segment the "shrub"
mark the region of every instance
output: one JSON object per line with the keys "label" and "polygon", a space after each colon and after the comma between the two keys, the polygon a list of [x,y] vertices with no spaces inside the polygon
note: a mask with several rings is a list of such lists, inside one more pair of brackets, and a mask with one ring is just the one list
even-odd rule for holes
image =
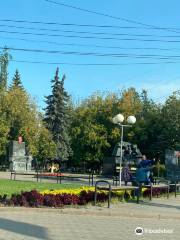
{"label": "shrub", "polygon": [[36,191],[37,190],[33,190],[29,192],[23,192],[20,194],[16,194],[12,195],[11,200],[10,198],[10,203],[15,206],[22,206],[29,207],[27,206],[33,207],[37,207],[43,205],[43,195]]}
{"label": "shrub", "polygon": [[166,173],[166,169],[164,164],[156,164],[153,169],[153,172],[154,176],[165,177]]}
{"label": "shrub", "polygon": [[[152,196],[160,196],[162,194],[166,193],[166,189],[162,188],[156,188],[152,189],[152,191]],[[143,193],[143,197],[147,197],[150,196],[151,192],[151,191],[148,187],[148,189],[145,189]]]}
{"label": "shrub", "polygon": [[[83,187],[81,188],[77,189],[73,189],[51,190],[52,191],[47,190],[42,192],[38,192],[35,190],[29,191],[31,192],[21,192],[21,194],[13,194],[9,200],[6,195],[2,196],[0,196],[0,203],[4,205],[22,206],[29,207],[38,207],[42,206],[51,207],[62,207],[65,205],[84,205],[86,204],[94,201],[94,187]],[[124,196],[124,198],[128,199],[132,198],[132,191],[126,191],[126,194],[124,194],[124,191],[119,191],[115,192],[112,192],[112,197],[119,197],[117,198]],[[97,201],[100,202],[104,202],[108,200],[108,192],[104,191],[99,191],[98,189],[97,196]],[[157,188],[152,191],[153,196],[158,196],[161,194],[166,192],[166,189],[158,188]],[[150,195],[150,189],[142,189],[143,196],[146,197]],[[170,189],[171,192],[174,189]]]}

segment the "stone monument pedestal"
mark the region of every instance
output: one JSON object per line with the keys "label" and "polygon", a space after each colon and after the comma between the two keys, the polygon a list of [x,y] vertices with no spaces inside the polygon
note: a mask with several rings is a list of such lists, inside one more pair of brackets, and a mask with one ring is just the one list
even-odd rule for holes
{"label": "stone monument pedestal", "polygon": [[27,172],[31,171],[32,159],[32,157],[31,156],[27,156],[26,153],[25,146],[25,142],[20,143],[17,141],[13,141],[10,143],[9,150],[9,155],[10,171],[14,171]]}

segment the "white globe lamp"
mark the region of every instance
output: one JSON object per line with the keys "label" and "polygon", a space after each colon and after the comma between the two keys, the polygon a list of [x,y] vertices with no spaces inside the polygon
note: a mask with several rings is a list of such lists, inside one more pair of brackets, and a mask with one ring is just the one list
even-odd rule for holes
{"label": "white globe lamp", "polygon": [[118,114],[114,117],[116,118],[116,122],[118,123],[122,123],[124,120],[124,116],[122,114]]}
{"label": "white globe lamp", "polygon": [[136,118],[133,116],[129,116],[127,119],[128,124],[134,124],[136,122]]}

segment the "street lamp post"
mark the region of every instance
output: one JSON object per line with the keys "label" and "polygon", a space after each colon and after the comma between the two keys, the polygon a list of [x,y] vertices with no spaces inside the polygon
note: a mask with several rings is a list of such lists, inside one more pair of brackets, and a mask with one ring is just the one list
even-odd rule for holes
{"label": "street lamp post", "polygon": [[117,125],[121,126],[121,134],[120,149],[120,159],[119,168],[120,166],[119,173],[119,184],[121,187],[121,182],[122,168],[121,170],[122,165],[123,153],[122,149],[123,145],[123,135],[124,127],[131,127],[133,123],[134,124],[136,122],[136,118],[133,116],[129,116],[127,119],[127,123],[129,124],[122,124],[124,120],[124,116],[121,114],[117,114],[113,119],[113,123],[115,124],[119,124]]}

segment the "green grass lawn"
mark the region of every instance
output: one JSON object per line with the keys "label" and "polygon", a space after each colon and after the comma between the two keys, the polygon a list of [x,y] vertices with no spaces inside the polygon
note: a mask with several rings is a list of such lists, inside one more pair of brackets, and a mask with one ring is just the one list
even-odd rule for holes
{"label": "green grass lawn", "polygon": [[29,191],[33,189],[35,189],[39,191],[45,190],[58,189],[77,188],[81,186],[78,184],[65,184],[47,183],[43,183],[27,181],[13,180],[0,179],[0,195],[2,195],[6,194],[9,196],[14,193],[19,193],[22,191]]}

